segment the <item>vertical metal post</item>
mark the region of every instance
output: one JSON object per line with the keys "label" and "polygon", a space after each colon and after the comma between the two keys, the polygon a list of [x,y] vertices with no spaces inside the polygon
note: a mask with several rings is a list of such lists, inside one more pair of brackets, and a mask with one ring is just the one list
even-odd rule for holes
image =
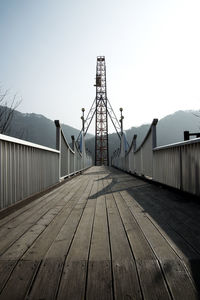
{"label": "vertical metal post", "polygon": [[179,153],[180,163],[180,190],[183,190],[183,174],[182,159],[182,148],[180,145],[179,149]]}
{"label": "vertical metal post", "polygon": [[120,108],[121,116],[120,115],[120,120],[119,120],[121,124],[121,137],[123,134],[123,122],[124,116],[122,114],[123,108]]}
{"label": "vertical metal post", "polygon": [[72,144],[72,149],[75,150],[75,139],[74,135],[71,136]]}
{"label": "vertical metal post", "polygon": [[59,179],[60,181],[61,175],[61,129],[59,120],[55,120],[54,122],[56,127],[56,148],[59,152],[59,168],[58,166]]}
{"label": "vertical metal post", "polygon": [[156,126],[158,122],[158,119],[154,119],[152,123],[152,177],[154,177],[154,153],[153,149],[156,148],[157,144],[157,139]]}
{"label": "vertical metal post", "polygon": [[81,115],[82,122],[82,126],[83,136],[85,132],[85,121],[84,116],[85,108],[82,108],[82,117]]}
{"label": "vertical metal post", "polygon": [[75,172],[75,154],[76,156],[75,147],[75,139],[74,135],[71,136],[72,142],[72,148],[74,152],[73,157],[73,172]]}
{"label": "vertical metal post", "polygon": [[137,136],[136,133],[133,138],[133,152],[137,151],[136,150],[137,143],[136,145]]}
{"label": "vertical metal post", "polygon": [[156,130],[156,126],[158,122],[158,119],[154,119],[152,125],[152,149],[156,148],[157,144],[157,137]]}
{"label": "vertical metal post", "polygon": [[81,166],[83,170],[85,167],[85,123],[84,114],[85,110],[86,109],[82,108],[82,118],[81,116],[82,122],[82,166]]}

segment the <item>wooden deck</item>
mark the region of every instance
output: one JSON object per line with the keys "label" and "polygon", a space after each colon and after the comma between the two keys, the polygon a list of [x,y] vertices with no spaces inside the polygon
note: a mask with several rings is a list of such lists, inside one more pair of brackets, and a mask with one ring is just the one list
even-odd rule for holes
{"label": "wooden deck", "polygon": [[200,299],[200,204],[161,187],[153,185],[111,168],[93,167],[86,172],[74,178],[58,188],[21,208],[0,220],[0,299],[39,299],[93,300],[120,299],[174,299],[187,300]]}

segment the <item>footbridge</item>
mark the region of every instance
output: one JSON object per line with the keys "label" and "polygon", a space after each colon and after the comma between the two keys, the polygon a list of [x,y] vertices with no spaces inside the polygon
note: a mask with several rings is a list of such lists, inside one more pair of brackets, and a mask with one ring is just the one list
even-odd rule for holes
{"label": "footbridge", "polygon": [[60,123],[56,120],[56,150],[3,135],[0,135],[0,262],[0,299],[81,299],[100,299],[146,299],[151,300],[160,299],[200,299],[200,198],[200,138],[161,147],[156,147],[156,128],[157,120],[154,120],[142,144],[137,148],[135,135],[129,149],[123,133],[121,139],[121,147],[114,152],[112,159],[112,166],[94,166],[91,155],[85,150],[84,134],[81,140],[81,150],[73,140],[70,145],[64,136]]}

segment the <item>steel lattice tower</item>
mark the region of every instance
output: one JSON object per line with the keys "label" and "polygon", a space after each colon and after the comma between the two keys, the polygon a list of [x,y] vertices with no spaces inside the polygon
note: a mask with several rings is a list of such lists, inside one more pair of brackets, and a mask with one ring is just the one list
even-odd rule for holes
{"label": "steel lattice tower", "polygon": [[108,139],[108,119],[107,102],[106,79],[106,72],[105,57],[103,56],[98,56],[97,58],[96,73],[96,115],[95,142],[95,165],[109,165]]}
{"label": "steel lattice tower", "polygon": [[94,116],[96,120],[95,133],[95,165],[109,165],[109,158],[108,135],[108,115],[116,131],[120,140],[121,140],[122,124],[121,122],[121,126],[117,118],[107,97],[106,77],[106,73],[105,56],[97,56],[96,73],[96,98],[95,98],[87,116],[85,120],[84,113],[85,109],[82,109],[83,114],[81,118],[83,122],[82,130],[80,132],[76,142],[81,151],[81,142],[82,136],[86,135]]}

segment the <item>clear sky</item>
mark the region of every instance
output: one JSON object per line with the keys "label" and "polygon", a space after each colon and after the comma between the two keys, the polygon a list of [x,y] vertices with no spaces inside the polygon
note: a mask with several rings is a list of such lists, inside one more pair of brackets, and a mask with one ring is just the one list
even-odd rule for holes
{"label": "clear sky", "polygon": [[106,58],[107,76],[107,95],[116,113],[119,117],[119,107],[124,107],[124,129],[151,122],[153,118],[160,118],[181,109],[200,109],[200,0],[194,0],[58,0],[0,0],[0,82],[2,87],[16,93],[24,99],[18,109],[23,112],[42,114],[51,119],[59,119],[63,122],[77,128],[81,128],[81,108],[85,107],[87,113],[95,97],[95,81],[96,57],[103,54]]}

